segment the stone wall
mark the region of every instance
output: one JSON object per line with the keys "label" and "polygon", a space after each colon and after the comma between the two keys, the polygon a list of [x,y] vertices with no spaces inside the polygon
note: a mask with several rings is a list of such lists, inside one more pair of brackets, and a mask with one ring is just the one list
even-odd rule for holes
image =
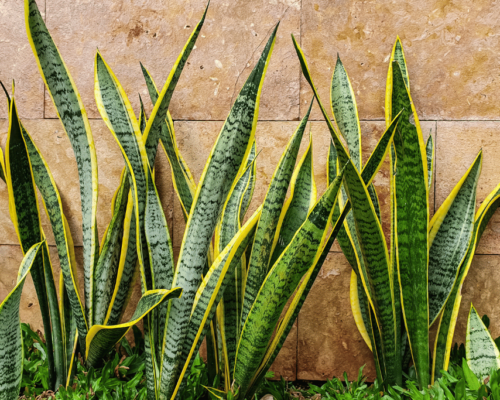
{"label": "stone wall", "polygon": [[[404,45],[411,78],[412,92],[425,134],[433,134],[436,145],[436,172],[431,194],[431,206],[436,210],[482,148],[484,153],[483,171],[478,188],[478,206],[500,179],[498,156],[500,149],[500,68],[500,6],[496,1],[480,0],[472,5],[466,0],[376,1],[330,0],[213,0],[202,32],[170,104],[180,148],[197,179],[236,94],[251,70],[274,23],[282,20],[261,98],[260,121],[257,128],[258,178],[253,207],[262,200],[280,154],[312,97],[308,84],[303,80],[289,34],[299,39],[324,102],[329,98],[329,86],[338,52],[351,78],[360,113],[365,161],[384,129],[384,89],[390,51],[398,33]],[[204,9],[205,0],[72,0],[38,0],[39,7],[76,83],[91,120],[99,166],[99,190],[98,223],[101,236],[110,217],[110,201],[117,186],[123,163],[118,147],[100,119],[93,96],[93,60],[97,46],[126,89],[137,112],[139,94],[148,99],[139,64],[141,60],[162,86],[174,61]],[[346,371],[352,378],[362,364],[370,379],[375,375],[371,355],[355,326],[349,306],[350,267],[335,244],[273,369],[288,379],[323,380]],[[77,258],[82,256],[80,201],[76,166],[70,146],[40,77],[25,32],[23,3],[19,0],[0,0],[0,79],[6,83],[15,78],[18,107],[24,123],[45,155],[60,189],[76,247]],[[490,315],[493,335],[500,335],[500,273],[500,216],[494,216],[484,235],[463,290],[463,301],[455,338],[463,342],[468,308],[472,300],[480,313]],[[0,300],[13,288],[21,254],[9,215],[6,188],[0,182]],[[157,164],[159,188],[177,251],[182,240],[183,224],[179,204],[173,191],[168,163],[162,153]],[[325,167],[329,136],[316,105],[308,129],[313,137],[315,168],[319,194],[325,189]],[[30,279],[23,294],[21,318],[37,328],[41,326],[36,296]],[[374,181],[379,193],[386,232],[388,227],[388,172],[386,164]],[[0,143],[4,146],[7,132],[7,110],[4,101],[0,101]],[[44,222],[57,275],[58,263],[49,225]],[[146,102],[148,113],[152,104]]]}

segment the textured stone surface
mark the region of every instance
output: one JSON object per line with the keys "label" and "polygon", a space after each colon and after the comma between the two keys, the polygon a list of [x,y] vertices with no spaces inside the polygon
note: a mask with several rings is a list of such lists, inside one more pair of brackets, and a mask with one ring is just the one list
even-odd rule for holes
{"label": "textured stone surface", "polygon": [[371,352],[358,332],[352,315],[349,298],[350,275],[352,270],[343,254],[331,252],[328,256],[303,306],[298,318],[298,349],[297,378],[301,380],[325,380],[340,375],[345,371],[350,379],[355,379],[360,367],[366,364],[363,371],[368,381],[373,381],[375,374],[375,369]]}
{"label": "textured stone surface", "polygon": [[[331,80],[338,52],[347,70],[356,93],[361,119],[384,119],[384,98],[389,56],[397,35],[401,37],[410,73],[411,88],[419,115],[426,119],[497,119],[500,112],[498,88],[499,80],[495,73],[500,59],[496,50],[500,43],[497,36],[499,5],[489,0],[475,1],[473,8],[469,1],[427,0],[416,2],[397,1],[383,2],[375,0],[334,2],[327,0],[303,0],[302,5],[301,28],[301,43],[323,102],[327,105],[329,101]],[[307,82],[301,81],[301,113],[305,112],[311,93]]]}
{"label": "textured stone surface", "polygon": [[[72,148],[59,120],[47,120],[27,120],[23,121],[26,128],[39,148],[49,166],[60,191],[64,208],[70,227],[75,245],[82,245],[80,192],[79,188],[77,166]],[[105,230],[111,219],[111,200],[119,184],[124,162],[119,148],[110,132],[102,121],[92,120],[90,124],[93,134],[97,154],[99,187],[99,194],[97,218],[100,237],[104,234]],[[156,165],[156,180],[159,192],[163,200],[164,211],[170,227],[172,226],[172,188],[170,171],[166,157],[163,152],[158,152],[159,156]],[[0,222],[3,228],[0,232],[0,244],[18,244],[17,238],[8,211],[8,196],[5,183],[0,182]],[[0,120],[0,142],[4,149],[7,136],[8,124],[6,120]],[[54,244],[50,223],[42,211],[44,229],[50,244]]]}
{"label": "textured stone surface", "polygon": [[[11,93],[11,82],[15,79],[16,87],[16,101],[24,106],[19,111],[21,118],[43,118],[44,104],[44,84],[39,74],[37,65],[27,38],[24,19],[24,2],[15,0],[0,0],[0,32],[2,32],[0,42],[0,79]],[[0,91],[0,119],[8,116],[7,105],[2,88]],[[45,7],[45,0],[38,0],[38,4],[43,16]]]}
{"label": "textured stone surface", "polygon": [[[299,65],[294,54],[289,33],[298,34],[300,19],[300,0],[267,1],[263,0],[249,2],[241,1],[212,3],[196,46],[189,59],[172,100],[171,113],[175,119],[224,120],[229,110],[233,93],[237,93],[256,62],[271,28],[281,19],[281,23],[275,48],[262,94],[261,117],[267,119],[295,119],[298,115],[299,91]],[[139,64],[141,60],[152,74],[161,89],[176,58],[182,49],[192,30],[201,17],[206,3],[202,0],[187,3],[179,0],[166,2],[156,0],[95,2],[84,0],[68,3],[61,0],[48,0],[47,5],[47,25],[78,87],[90,117],[95,118],[98,114],[95,104],[93,90],[94,79],[93,62],[97,46],[123,85],[136,109],[139,103],[137,93],[149,100]],[[45,95],[46,117],[55,115],[50,98]]]}
{"label": "textured stone surface", "polygon": [[[481,149],[483,153],[482,173],[478,183],[477,194],[477,205],[479,206],[486,197],[500,182],[500,170],[498,166],[498,155],[500,151],[500,143],[499,139],[500,122],[458,121],[456,122],[438,122],[437,149],[436,155],[437,161],[436,210],[443,202],[453,188],[470,166]],[[482,237],[476,253],[483,254],[500,254],[500,215],[495,212]]]}

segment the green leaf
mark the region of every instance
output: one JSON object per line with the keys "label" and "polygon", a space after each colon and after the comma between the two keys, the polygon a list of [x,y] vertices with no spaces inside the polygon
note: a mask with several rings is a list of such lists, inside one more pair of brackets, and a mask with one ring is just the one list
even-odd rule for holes
{"label": "green leaf", "polygon": [[234,372],[235,386],[240,388],[240,392],[245,395],[265,355],[268,345],[281,314],[287,302],[294,292],[302,278],[320,256],[322,249],[321,245],[326,237],[328,225],[341,184],[342,173],[329,187],[313,208],[308,217],[280,257],[270,270],[261,286],[244,324],[238,346]]}
{"label": "green leaf", "polygon": [[119,188],[113,200],[112,219],[107,229],[97,265],[94,272],[93,293],[94,296],[93,317],[92,325],[97,324],[99,325],[104,323],[117,281],[118,270],[121,252],[121,235],[127,207],[130,185],[128,173],[123,170]]}
{"label": "green leaf", "polygon": [[346,141],[350,156],[351,156],[351,161],[355,166],[358,171],[361,170],[362,163],[361,140],[361,131],[355,97],[348,75],[340,59],[339,55],[337,55],[337,60],[331,84],[331,105],[335,121],[342,135]]}
{"label": "green leaf", "polygon": [[263,80],[275,40],[277,27],[276,26],[256,66],[250,75],[237,98],[212,150],[197,188],[184,234],[173,284],[182,287],[184,292],[182,301],[172,301],[165,338],[168,343],[164,344],[165,352],[163,357],[161,383],[161,396],[170,397],[176,383],[180,366],[180,356],[194,298],[199,285],[209,246],[218,218],[230,189],[238,175],[244,167],[243,163],[250,152],[253,143],[258,115],[258,107]]}
{"label": "green leaf", "polygon": [[441,316],[435,341],[433,361],[433,380],[441,376],[440,370],[447,370],[451,351],[457,318],[462,296],[461,292],[463,284],[468,272],[478,244],[485,229],[490,219],[500,204],[500,183],[486,198],[477,212],[474,224],[474,230],[467,254],[460,268],[458,275]]}
{"label": "green leaf", "polygon": [[26,253],[20,267],[15,288],[11,291],[0,305],[0,351],[2,355],[0,358],[0,400],[9,400],[16,399],[19,394],[23,365],[23,348],[21,340],[21,333],[19,313],[19,309],[22,291],[25,280],[33,265],[39,251],[42,243],[37,243],[30,248]]}
{"label": "green leaf", "polygon": [[273,251],[270,263],[271,267],[273,265],[288,245],[297,231],[306,219],[309,212],[316,202],[316,187],[314,179],[312,141],[310,136],[309,145],[306,151],[296,167],[290,183],[290,195],[283,207],[274,239],[273,247]]}
{"label": "green leaf", "polygon": [[256,226],[262,211],[262,205],[238,232],[219,255],[211,267],[200,286],[196,294],[196,298],[193,307],[186,336],[185,345],[183,349],[183,361],[184,365],[172,397],[173,398],[179,389],[182,381],[186,379],[195,355],[198,351],[204,336],[215,314],[216,308],[226,289],[234,277],[234,271],[238,264],[245,250],[250,243],[254,235]]}
{"label": "green leaf", "polygon": [[241,324],[243,325],[265,278],[269,270],[273,266],[270,264],[275,236],[291,178],[302,139],[308,120],[312,106],[311,101],[308,111],[297,128],[284,151],[272,177],[263,205],[262,214],[258,224],[249,262],[243,305]]}
{"label": "green leaf", "polygon": [[481,385],[478,378],[470,368],[466,359],[462,359],[462,369],[468,388],[475,391],[479,389]]}
{"label": "green leaf", "polygon": [[434,167],[435,149],[434,147],[432,135],[429,135],[426,144],[427,167],[428,171],[428,186],[430,190],[430,188],[432,184],[433,173]]}
{"label": "green leaf", "polygon": [[466,342],[466,353],[467,363],[474,374],[482,380],[489,376],[491,372],[500,369],[500,353],[488,330],[483,323],[474,307],[471,305],[467,327]]}
{"label": "green leaf", "polygon": [[481,170],[482,158],[481,151],[474,162],[435,214],[432,220],[429,235],[430,248],[429,253],[429,320],[431,324],[437,319],[439,314],[444,307],[458,274],[459,270],[468,250],[473,232],[476,197],[476,190]]}
{"label": "green leaf", "polygon": [[92,291],[93,272],[99,253],[96,217],[98,188],[97,161],[94,143],[86,112],[75,84],[49,32],[34,0],[25,0],[25,11],[26,31],[42,77],[54,104],[64,129],[70,140],[77,162],[79,176],[82,214],[83,236],[85,304],[87,313],[91,313],[93,296]]}
{"label": "green leaf", "polygon": [[170,290],[161,289],[146,291],[139,301],[133,315],[128,322],[113,326],[105,325],[93,325],[88,334],[86,340],[87,345],[86,357],[88,365],[93,365],[101,360],[104,355],[117,343],[118,343],[131,327],[137,323],[162,302],[173,298],[177,298],[181,296],[182,292],[182,288],[175,288]]}
{"label": "green leaf", "polygon": [[200,21],[196,26],[178,57],[156,101],[154,101],[154,107],[146,126],[144,133],[144,139],[150,165],[153,166],[160,137],[162,126],[166,117],[170,102],[172,96],[188,57],[194,47],[204,22],[206,14],[208,10],[208,4]]}
{"label": "green leaf", "polygon": [[403,110],[394,140],[397,162],[396,166],[397,170],[394,178],[396,211],[396,244],[399,278],[400,282],[403,313],[407,329],[418,381],[421,388],[427,388],[429,381],[429,357],[428,334],[429,315],[428,292],[428,256],[429,246],[427,233],[429,224],[427,161],[425,147],[417,115],[403,76],[401,69],[395,61],[393,67],[392,114],[396,114]]}
{"label": "green leaf", "polygon": [[396,354],[395,331],[395,313],[393,301],[394,294],[391,285],[391,275],[388,251],[383,231],[366,186],[363,182],[362,177],[352,164],[347,164],[344,179],[346,189],[352,208],[352,214],[354,219],[356,236],[360,247],[360,253],[363,259],[363,266],[365,270],[361,276],[365,279],[364,286],[369,288],[370,297],[369,299],[375,313],[377,326],[380,331],[383,345],[386,370],[386,379],[390,382],[395,382],[398,368],[394,361]]}

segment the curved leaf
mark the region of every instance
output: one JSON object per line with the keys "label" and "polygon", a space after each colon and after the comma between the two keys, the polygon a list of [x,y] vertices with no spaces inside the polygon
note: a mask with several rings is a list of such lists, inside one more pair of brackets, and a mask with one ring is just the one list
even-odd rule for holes
{"label": "curved leaf", "polygon": [[91,313],[93,296],[92,291],[93,272],[99,253],[96,217],[98,189],[97,160],[93,138],[86,112],[75,84],[49,32],[34,0],[25,0],[25,11],[26,31],[42,77],[54,104],[58,115],[69,138],[77,161],[80,188],[82,215],[84,255],[85,304],[87,313]]}
{"label": "curved leaf", "polygon": [[21,264],[16,285],[0,305],[0,400],[9,400],[16,399],[19,395],[23,366],[23,351],[19,313],[19,309],[22,291],[25,280],[43,243],[37,243],[30,248],[26,253]]}
{"label": "curved leaf", "polygon": [[244,167],[243,163],[250,152],[255,133],[261,89],[266,71],[275,41],[277,26],[276,26],[256,66],[250,75],[237,98],[212,150],[203,172],[194,198],[181,247],[173,285],[177,285],[183,288],[184,292],[182,301],[172,301],[165,338],[163,361],[161,373],[161,396],[169,398],[177,381],[176,375],[180,372],[180,356],[192,306],[196,291],[199,285],[210,243],[220,212],[235,179]]}
{"label": "curved leaf", "polygon": [[105,325],[93,325],[88,334],[86,340],[86,357],[88,365],[93,365],[101,360],[104,355],[117,343],[118,343],[131,327],[137,323],[162,302],[174,298],[180,297],[182,293],[182,288],[175,288],[170,290],[158,289],[145,292],[139,301],[133,315],[128,322],[113,326]]}
{"label": "curved leaf", "polygon": [[467,363],[472,371],[478,378],[482,380],[491,375],[491,372],[500,369],[500,354],[498,349],[488,330],[479,316],[475,308],[471,305],[467,326],[466,343],[466,353]]}

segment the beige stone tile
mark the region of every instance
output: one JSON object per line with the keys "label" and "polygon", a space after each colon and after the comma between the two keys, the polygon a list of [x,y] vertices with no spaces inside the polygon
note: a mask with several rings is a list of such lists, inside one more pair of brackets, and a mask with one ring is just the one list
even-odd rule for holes
{"label": "beige stone tile", "polygon": [[276,359],[269,369],[274,373],[274,379],[278,379],[282,378],[288,381],[295,381],[297,378],[297,335],[298,331],[297,326],[297,322],[295,322]]}
{"label": "beige stone tile", "polygon": [[[69,223],[75,245],[82,245],[81,220],[81,209],[79,183],[76,162],[72,148],[59,120],[25,120],[23,123],[42,153],[50,168],[61,194],[64,210]],[[99,233],[101,238],[111,219],[111,202],[115,191],[118,187],[122,170],[125,164],[119,148],[115,140],[103,122],[99,120],[91,120],[90,124],[93,134],[96,149],[98,166],[99,192],[97,219]],[[161,150],[156,163],[156,180],[159,192],[163,200],[164,211],[170,227],[172,226],[172,187],[170,171],[166,157]],[[0,233],[0,243],[17,244],[17,238],[8,211],[8,196],[5,183],[0,182],[0,222],[4,228]],[[4,147],[7,138],[8,124],[6,120],[0,120],[0,142]],[[50,223],[43,212],[43,228],[48,238],[49,244],[54,244]]]}
{"label": "beige stone tile", "polygon": [[[483,158],[482,171],[477,190],[477,207],[500,182],[500,171],[498,167],[498,154],[500,150],[500,144],[498,140],[500,129],[500,122],[460,121],[455,122],[437,122],[437,149],[436,153],[437,163],[436,210],[442,204],[453,188],[470,166],[481,148],[483,152]],[[480,241],[477,253],[482,254],[500,254],[500,216],[495,212]]]}
{"label": "beige stone tile", "polygon": [[327,258],[303,306],[298,318],[298,334],[297,379],[302,380],[319,380],[324,381],[335,376],[341,376],[345,370],[348,375],[349,379],[355,379],[360,367],[366,364],[363,372],[369,382],[375,378],[375,370],[372,354],[357,329],[352,315],[349,298],[349,292],[351,268],[343,255],[339,253],[330,253]]}
{"label": "beige stone tile", "polygon": [[[261,99],[261,117],[267,119],[292,120],[298,116],[299,91],[299,65],[294,53],[289,33],[298,33],[300,21],[300,0],[270,2],[263,0],[248,2],[240,0],[235,2],[212,3],[200,36],[185,68],[172,100],[171,113],[175,119],[224,120],[228,114],[234,90],[239,90],[257,59],[271,28],[281,19],[281,23],[273,57],[270,63]],[[137,93],[141,94],[145,100],[149,98],[139,64],[140,60],[149,69],[161,89],[173,64],[203,12],[206,2],[201,0],[188,3],[178,0],[166,3],[152,0],[142,0],[138,3],[114,1],[94,2],[83,0],[69,3],[54,0],[47,3],[47,25],[78,87],[90,117],[95,118],[98,114],[95,104],[93,90],[94,85],[93,62],[97,46],[128,93],[136,111],[139,103]],[[46,116],[55,116],[50,99],[45,96]]]}
{"label": "beige stone tile", "polygon": [[500,285],[500,278],[497,272],[500,267],[500,256],[496,255],[476,255],[474,259],[462,289],[462,299],[454,339],[458,344],[465,343],[468,316],[472,302],[480,316],[487,314],[491,321],[490,326],[491,335],[495,340],[500,334],[500,309],[496,306],[500,300],[500,293],[498,289]]}
{"label": "beige stone tile", "polygon": [[[11,82],[15,79],[16,87],[15,94],[20,116],[24,118],[43,118],[44,104],[44,84],[39,74],[37,65],[26,34],[24,15],[24,3],[16,0],[1,0],[0,5],[0,31],[2,35],[0,50],[0,79],[11,93]],[[3,92],[0,88],[0,118],[8,118],[7,103]],[[37,3],[43,16],[45,7],[45,0],[39,0]]]}
{"label": "beige stone tile", "polygon": [[[350,76],[362,119],[384,118],[384,98],[389,56],[397,35],[401,37],[409,69],[412,93],[420,116],[426,119],[497,119],[499,112],[498,78],[490,72],[498,67],[499,57],[496,50],[500,43],[496,33],[499,25],[499,6],[487,0],[471,3],[465,0],[452,1],[426,0],[415,2],[398,1],[384,2],[374,0],[362,1],[334,2],[327,0],[304,0],[302,4],[301,29],[301,43],[323,102],[329,104],[329,90],[338,52]],[[311,96],[308,84],[302,79],[301,88],[301,113],[304,113]],[[319,114],[316,110],[314,117],[318,118]]]}

